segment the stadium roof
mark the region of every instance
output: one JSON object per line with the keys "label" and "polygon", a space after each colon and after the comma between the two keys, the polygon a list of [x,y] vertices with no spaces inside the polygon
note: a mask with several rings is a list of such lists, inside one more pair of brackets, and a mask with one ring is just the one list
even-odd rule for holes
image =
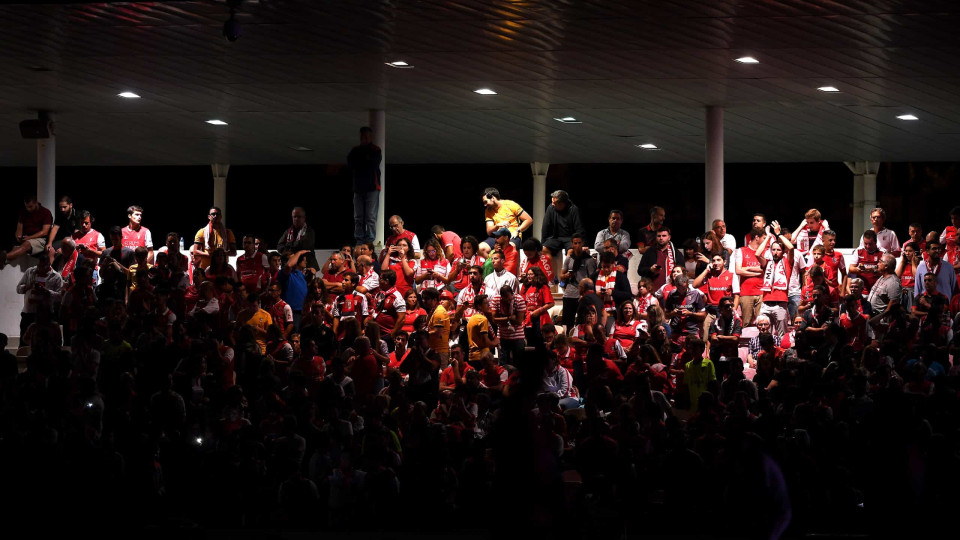
{"label": "stadium roof", "polygon": [[[36,164],[36,145],[20,137],[16,124],[43,109],[55,113],[59,165],[283,164],[343,162],[371,108],[385,109],[388,163],[621,162],[702,162],[704,154],[704,108],[711,104],[725,107],[725,154],[727,162],[879,161],[954,161],[960,146],[960,3],[952,0],[560,0],[538,1],[476,0],[363,1],[246,0],[236,15],[243,36],[231,43],[221,36],[229,8],[223,1],[0,5],[0,68],[5,75],[0,90],[0,167]],[[403,60],[414,67],[396,68],[385,64]],[[735,61],[744,55],[758,59],[754,65]],[[135,92],[141,99],[118,98],[123,91]],[[480,88],[493,89],[497,95],[477,95]],[[224,120],[228,126],[207,125],[210,119]],[[655,143],[658,152],[636,147]],[[570,116],[580,123],[555,121]],[[831,85],[840,92],[817,90]]]}

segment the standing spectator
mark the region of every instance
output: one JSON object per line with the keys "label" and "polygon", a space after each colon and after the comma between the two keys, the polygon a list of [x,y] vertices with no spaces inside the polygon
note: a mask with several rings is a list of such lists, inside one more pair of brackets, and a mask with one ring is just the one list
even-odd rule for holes
{"label": "standing spectator", "polygon": [[527,306],[527,315],[524,323],[526,339],[529,343],[534,336],[541,336],[541,327],[552,322],[548,310],[555,305],[555,301],[548,285],[546,275],[539,266],[532,266],[526,271],[525,282],[522,293]]}
{"label": "standing spectator", "polygon": [[291,215],[292,220],[292,224],[281,236],[277,243],[277,250],[283,257],[287,257],[291,254],[303,250],[307,252],[307,266],[316,270],[320,268],[315,253],[315,230],[306,224],[306,214],[304,208],[298,206],[293,208]]}
{"label": "standing spectator", "polygon": [[748,244],[737,250],[735,254],[735,272],[740,280],[740,302],[743,325],[748,326],[754,323],[755,316],[759,314],[762,297],[763,273],[763,268],[756,255],[756,251],[765,237],[763,229],[755,228],[748,236]]}
{"label": "standing spectator", "polygon": [[20,322],[20,336],[26,336],[26,330],[37,318],[37,313],[44,310],[49,315],[59,301],[61,292],[63,288],[63,281],[60,275],[52,269],[49,257],[40,257],[36,266],[26,269],[17,286],[16,292],[24,296]]}
{"label": "standing spectator", "polygon": [[417,262],[414,256],[414,251],[411,246],[410,241],[406,238],[400,238],[395,245],[391,245],[382,252],[383,259],[381,265],[381,279],[382,277],[382,272],[388,270],[393,270],[397,276],[396,284],[396,288],[402,295],[414,288],[414,269]]}
{"label": "standing spectator", "polygon": [[[665,316],[671,320],[671,336],[675,343],[682,346],[686,338],[699,338],[706,315],[705,306],[705,295],[699,290],[689,286],[691,280],[685,275],[681,274],[674,281],[677,288],[667,296],[664,305]],[[699,351],[702,353],[706,345]]]}
{"label": "standing spectator", "polygon": [[589,250],[585,248],[583,237],[579,235],[574,235],[571,240],[572,253],[564,261],[560,277],[565,284],[563,294],[563,309],[562,314],[564,326],[569,330],[575,322],[577,308],[580,298],[580,292],[579,285],[580,281],[596,273],[597,269],[597,260],[590,256]]}
{"label": "standing spectator", "polygon": [[675,248],[671,240],[671,231],[669,227],[663,226],[656,233],[656,241],[655,248],[645,250],[639,263],[638,270],[640,277],[647,277],[652,280],[654,289],[658,289],[666,283],[674,268],[679,265],[683,266],[684,257],[682,252]]}
{"label": "standing spectator", "polygon": [[242,242],[243,252],[235,261],[237,274],[240,281],[249,293],[258,293],[266,289],[269,278],[267,271],[269,264],[267,260],[267,256],[255,250],[255,238],[251,235],[245,235]]}
{"label": "standing spectator", "polygon": [[294,331],[299,331],[303,306],[307,293],[307,279],[305,274],[307,267],[306,251],[302,250],[289,256],[278,277],[278,282],[283,290],[283,300],[292,308],[294,321]]}
{"label": "standing spectator", "polygon": [[485,217],[486,231],[489,236],[485,242],[489,249],[493,249],[495,241],[494,232],[500,229],[507,229],[510,234],[510,241],[519,247],[523,232],[533,226],[533,219],[520,205],[511,200],[501,200],[499,191],[495,188],[486,188],[483,193],[483,203],[485,207]]}
{"label": "standing spectator", "polygon": [[121,230],[123,247],[134,249],[138,247],[144,247],[148,252],[147,262],[153,264],[153,245],[152,236],[150,230],[142,225],[143,213],[143,208],[137,205],[132,205],[127,208],[128,225]]}
{"label": "standing spectator", "polygon": [[422,257],[416,261],[416,265],[414,271],[414,279],[417,286],[418,290],[422,291],[429,288],[433,288],[440,289],[452,280],[451,268],[447,259],[441,256],[442,252],[441,248],[438,242],[435,238],[429,238],[422,253]]}
{"label": "standing spectator", "polygon": [[920,296],[924,291],[923,285],[924,281],[924,276],[929,273],[936,276],[937,290],[949,300],[953,296],[957,282],[956,273],[952,271],[948,264],[946,265],[941,257],[942,251],[942,247],[938,240],[932,240],[927,242],[927,259],[919,263],[915,277],[914,296],[916,298]]}
{"label": "standing spectator", "polygon": [[491,306],[487,295],[481,294],[474,298],[473,308],[475,312],[469,319],[467,325],[467,336],[469,344],[469,359],[471,363],[479,363],[482,357],[491,354],[490,349],[499,345],[499,340],[490,327],[490,321],[493,317]]}
{"label": "standing spectator", "polygon": [[348,155],[347,161],[352,174],[354,198],[354,235],[357,243],[374,241],[376,237],[376,225],[379,208],[379,196],[381,189],[381,172],[382,150],[373,143],[373,132],[371,128],[365,126],[360,129],[360,145],[354,147]]}
{"label": "standing spectator", "polygon": [[608,227],[602,230],[597,233],[594,245],[594,250],[601,251],[606,240],[613,239],[616,243],[618,250],[618,256],[628,252],[631,247],[631,238],[629,232],[622,228],[623,222],[623,211],[615,209],[609,212],[608,217]]}
{"label": "standing spectator", "polygon": [[501,364],[517,365],[526,345],[524,330],[524,322],[526,318],[527,308],[523,295],[517,294],[513,287],[504,284],[499,290],[499,295],[492,300],[491,305],[493,313],[493,319],[498,329],[498,334],[503,355],[501,359]]}
{"label": "standing spectator", "polygon": [[506,258],[501,251],[495,251],[490,255],[493,271],[484,280],[484,287],[488,295],[494,298],[499,295],[501,288],[508,285],[515,292],[519,292],[519,283],[516,276],[506,268]]}
{"label": "standing spectator", "polygon": [[[956,273],[960,276],[960,206],[955,206],[950,211],[950,217],[951,225],[947,226],[940,235],[939,240],[945,251],[945,258],[948,263],[953,266]],[[925,248],[921,247],[921,251]]]}
{"label": "standing spectator", "polygon": [[[770,224],[773,234],[769,234],[755,251],[758,259],[764,269],[761,289],[762,293],[762,305],[759,313],[769,316],[777,333],[781,337],[786,333],[787,325],[792,320],[788,306],[791,278],[796,272],[792,243],[781,231],[779,223],[775,220]],[[763,256],[769,242],[769,258]]]}
{"label": "standing spectator", "polygon": [[810,209],[805,214],[804,219],[794,232],[791,235],[790,239],[798,254],[806,256],[812,247],[823,243],[823,233],[830,228],[827,221],[822,219],[820,212],[816,209]]}
{"label": "standing spectator", "polygon": [[208,224],[197,232],[195,236],[192,251],[199,256],[203,265],[208,266],[214,249],[223,249],[228,258],[237,254],[236,241],[233,232],[222,223],[222,210],[217,207],[210,207],[208,214]]}
{"label": "standing spectator", "polygon": [[396,264],[399,260],[399,256],[398,252],[391,251],[390,248],[398,245],[404,239],[412,248],[408,258],[412,261],[418,257],[421,248],[419,240],[416,234],[404,228],[404,221],[400,216],[394,215],[389,218],[387,225],[391,234],[387,238],[383,249],[378,256],[381,262],[386,258],[391,258],[391,265]]}
{"label": "standing spectator", "polygon": [[915,278],[918,266],[922,259],[917,247],[917,243],[911,241],[905,243],[902,247],[902,255],[896,270],[896,274],[900,279],[902,290],[901,303],[908,314],[912,309],[914,297]]}
{"label": "standing spectator", "polygon": [[563,190],[558,190],[551,193],[551,204],[547,206],[541,230],[541,241],[545,254],[552,255],[570,249],[570,240],[574,234],[586,235],[586,231],[583,225],[579,208],[571,201],[568,193]]}
{"label": "standing spectator", "polygon": [[847,274],[847,269],[843,254],[835,250],[836,238],[836,231],[826,230],[823,235],[824,252],[822,261],[827,282],[831,287],[838,288],[845,279]]}
{"label": "standing spectator", "polygon": [[[739,276],[725,268],[723,256],[719,254],[714,254],[711,259],[711,263],[694,281],[692,286],[705,294],[707,316],[704,320],[704,335],[709,336],[710,326],[720,314],[721,301],[725,298],[731,298],[733,310],[739,307],[740,293]],[[711,341],[711,354],[712,352],[712,339]]]}
{"label": "standing spectator", "polygon": [[382,335],[389,335],[395,339],[401,331],[405,321],[406,303],[403,294],[396,288],[397,274],[394,269],[386,269],[380,275],[380,289],[375,298],[375,320],[380,326]]}
{"label": "standing spectator", "polygon": [[715,219],[712,223],[712,231],[716,236],[723,248],[732,252],[736,249],[736,242],[735,237],[731,234],[727,233],[727,229],[724,220],[720,219]]}
{"label": "standing spectator", "polygon": [[650,209],[650,223],[640,229],[636,239],[638,251],[641,255],[645,253],[649,247],[656,245],[657,233],[663,225],[665,218],[665,210],[661,207],[655,206]]}
{"label": "standing spectator", "polygon": [[[890,253],[896,257],[900,257],[901,247],[895,232],[884,227],[885,221],[887,216],[885,210],[879,207],[871,210],[870,218],[872,225],[872,230],[876,236],[876,244],[880,251],[886,253]],[[864,240],[866,235],[866,231],[861,238],[858,248],[862,249],[866,246]]]}
{"label": "standing spectator", "polygon": [[855,276],[864,280],[867,293],[879,277],[878,266],[883,253],[878,246],[878,235],[872,230],[866,230],[861,239],[861,247],[856,250],[852,256],[848,271],[851,277]]}
{"label": "standing spectator", "polygon": [[461,246],[462,241],[459,235],[452,231],[447,231],[442,225],[435,225],[431,228],[431,232],[442,248],[443,257],[447,259],[448,262],[453,263],[458,259],[463,257]]}
{"label": "standing spectator", "polygon": [[24,209],[20,210],[15,235],[17,245],[9,252],[0,250],[0,270],[9,262],[23,255],[36,255],[44,252],[46,248],[48,235],[53,222],[52,214],[39,203],[36,196],[30,195],[24,197]]}
{"label": "standing spectator", "polygon": [[[440,360],[440,369],[446,369],[450,356],[450,318],[447,310],[440,300],[440,293],[437,289],[429,288],[422,291],[422,301],[429,317],[427,330],[429,337],[430,349],[438,353]],[[452,294],[445,291],[446,295]]]}

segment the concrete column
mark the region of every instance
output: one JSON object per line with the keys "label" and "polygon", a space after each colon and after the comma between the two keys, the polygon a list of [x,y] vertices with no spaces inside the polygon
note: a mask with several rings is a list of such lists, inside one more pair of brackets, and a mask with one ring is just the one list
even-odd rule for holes
{"label": "concrete column", "polygon": [[546,191],[546,178],[549,166],[549,163],[537,162],[531,163],[531,168],[533,179],[533,207],[532,212],[533,224],[530,230],[525,236],[527,238],[533,237],[540,238],[541,229],[545,214],[547,196]]}
{"label": "concrete column", "polygon": [[711,230],[713,219],[723,219],[724,213],[724,152],[723,129],[723,108],[718,106],[708,106],[706,110],[706,145],[705,168],[705,221],[704,230]]}
{"label": "concrete column", "polygon": [[876,193],[876,177],[879,167],[879,162],[857,161],[859,162],[845,162],[845,164],[854,175],[852,235],[851,239],[852,247],[856,248],[864,231],[872,226],[869,220],[870,210],[877,206]]}
{"label": "concrete column", "polygon": [[[56,160],[56,147],[55,136],[52,128],[48,139],[37,139],[37,196],[39,202],[56,216],[55,172]],[[45,112],[40,112],[38,119],[52,121],[52,116]]]}
{"label": "concrete column", "polygon": [[222,212],[221,221],[226,223],[227,210],[226,205],[226,183],[230,165],[228,164],[211,164],[214,181],[213,198],[213,206],[219,207]]}
{"label": "concrete column", "polygon": [[386,237],[385,232],[385,169],[386,159],[385,136],[385,110],[369,110],[369,125],[373,132],[373,143],[381,149],[382,154],[382,158],[380,166],[380,181],[381,189],[379,193],[379,198],[376,228],[376,244],[383,245]]}

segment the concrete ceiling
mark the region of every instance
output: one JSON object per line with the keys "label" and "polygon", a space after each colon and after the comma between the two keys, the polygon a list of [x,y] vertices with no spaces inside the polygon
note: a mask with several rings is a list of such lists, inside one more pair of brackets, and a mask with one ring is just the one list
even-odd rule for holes
{"label": "concrete ceiling", "polygon": [[[36,163],[35,144],[20,138],[16,123],[43,109],[55,113],[59,165],[130,165],[327,163],[344,161],[370,108],[385,108],[388,163],[617,162],[703,162],[705,106],[724,106],[726,158],[730,162],[880,161],[954,161],[960,156],[960,3],[953,0],[563,0],[535,1],[479,0],[361,1],[247,0],[238,13],[243,37],[230,44],[220,34],[229,9],[223,1],[0,5],[0,126],[0,166],[24,166]],[[414,65],[412,69],[394,69],[384,64],[399,59]],[[733,60],[749,54],[761,63],[747,66]],[[141,100],[117,98],[120,91],[137,92]],[[573,116],[582,124],[562,124],[553,118]],[[203,123],[214,117],[230,123],[222,128]],[[661,151],[640,151],[640,143],[655,143]],[[484,86],[499,93],[484,97],[473,92]],[[909,112],[921,119],[910,123],[895,118]],[[818,92],[821,86],[836,86],[840,93]]]}

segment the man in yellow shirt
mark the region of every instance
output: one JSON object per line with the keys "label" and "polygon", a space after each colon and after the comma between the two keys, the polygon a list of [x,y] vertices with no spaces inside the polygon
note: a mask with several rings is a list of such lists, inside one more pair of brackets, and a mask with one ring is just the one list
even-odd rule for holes
{"label": "man in yellow shirt", "polygon": [[271,315],[260,307],[260,297],[257,293],[252,293],[247,296],[247,308],[240,313],[237,318],[237,322],[249,326],[253,331],[255,340],[262,354],[266,354],[266,345],[267,331],[273,323]]}
{"label": "man in yellow shirt", "polygon": [[219,248],[223,248],[228,257],[237,255],[236,241],[233,232],[222,223],[222,210],[217,207],[210,207],[208,215],[208,224],[196,233],[192,251],[200,257],[203,269],[210,265],[210,253]]}
{"label": "man in yellow shirt", "polygon": [[705,343],[697,338],[687,338],[685,345],[686,351],[683,358],[691,358],[685,364],[684,371],[683,384],[688,387],[690,399],[690,412],[695,414],[698,410],[698,401],[701,394],[715,386],[717,379],[714,365],[709,358],[704,358]]}
{"label": "man in yellow shirt", "polygon": [[421,295],[423,305],[429,315],[428,329],[429,337],[429,347],[439,354],[441,362],[441,369],[445,369],[449,361],[449,347],[450,325],[449,317],[447,311],[444,306],[440,304],[440,293],[434,288],[427,288],[422,291]]}
{"label": "man in yellow shirt", "polygon": [[485,353],[490,353],[490,349],[499,345],[499,339],[492,334],[489,320],[492,315],[492,310],[487,295],[481,294],[474,298],[474,308],[477,312],[469,318],[467,325],[467,333],[470,350],[469,360],[474,363],[475,369],[479,369],[481,359]]}
{"label": "man in yellow shirt", "polygon": [[503,229],[509,230],[512,242],[519,251],[522,234],[533,226],[533,219],[520,205],[511,200],[501,200],[499,191],[495,188],[485,188],[483,195],[483,201],[485,208],[486,231],[489,236],[485,242],[486,247],[481,244],[481,253],[485,258],[495,243],[494,232]]}

